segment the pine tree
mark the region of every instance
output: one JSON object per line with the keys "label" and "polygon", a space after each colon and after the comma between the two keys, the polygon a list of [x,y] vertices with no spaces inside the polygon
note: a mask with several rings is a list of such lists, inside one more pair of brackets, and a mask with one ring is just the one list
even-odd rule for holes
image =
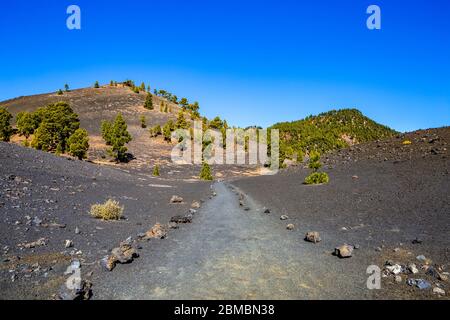
{"label": "pine tree", "polygon": [[159,166],[156,164],[153,169],[153,176],[160,176]]}
{"label": "pine tree", "polygon": [[112,153],[116,160],[121,161],[125,160],[125,156],[128,149],[125,146],[125,144],[131,142],[132,138],[130,134],[127,130],[127,124],[123,118],[122,114],[119,113],[111,127],[110,131],[111,147],[110,152]]}
{"label": "pine tree", "polygon": [[187,129],[189,126],[185,118],[183,110],[180,110],[179,114],[178,115],[177,121],[175,125],[175,128],[178,129]]}
{"label": "pine tree", "polygon": [[213,176],[212,175],[210,166],[205,162],[203,162],[200,174],[200,179],[203,180],[209,181],[213,180]]}
{"label": "pine tree", "polygon": [[10,122],[13,117],[9,111],[7,111],[5,107],[0,107],[0,141],[3,141],[8,142],[13,132]]}
{"label": "pine tree", "polygon": [[140,118],[141,128],[145,128],[147,127],[146,123],[146,119],[144,115],[143,114]]}
{"label": "pine tree", "polygon": [[65,91],[68,92],[69,92],[69,85],[66,83],[64,87],[65,87]]}
{"label": "pine tree", "polygon": [[28,139],[30,135],[34,133],[34,131],[38,128],[39,124],[37,117],[33,114],[29,112],[21,112],[17,115],[16,120],[16,125],[18,130],[20,134],[25,136]]}
{"label": "pine tree", "polygon": [[97,80],[94,85],[94,88],[100,88],[99,82]]}
{"label": "pine tree", "polygon": [[140,90],[145,92],[146,88],[145,84],[143,81],[140,86]]}
{"label": "pine tree", "polygon": [[144,108],[151,110],[153,110],[154,109],[153,104],[153,95],[149,92],[148,91],[146,98],[144,106]]}
{"label": "pine tree", "polygon": [[58,95],[63,95],[63,92],[60,88],[57,92]]}
{"label": "pine tree", "polygon": [[59,103],[49,105],[43,108],[39,108],[34,114],[35,119],[39,124],[32,142],[34,148],[46,151],[55,151],[59,153],[64,153],[67,146],[67,140],[79,127],[79,121],[78,116],[66,102],[57,102]]}
{"label": "pine tree", "polygon": [[164,135],[164,140],[168,142],[169,144],[171,141],[171,135],[172,131],[170,122],[167,122],[162,129],[163,137]]}
{"label": "pine tree", "polygon": [[102,137],[105,141],[106,145],[110,146],[112,143],[111,133],[112,125],[110,122],[106,121],[102,121],[101,126],[101,131]]}
{"label": "pine tree", "polygon": [[68,146],[69,154],[81,160],[87,157],[87,152],[89,148],[89,144],[88,133],[85,129],[78,129],[69,137],[68,142]]}

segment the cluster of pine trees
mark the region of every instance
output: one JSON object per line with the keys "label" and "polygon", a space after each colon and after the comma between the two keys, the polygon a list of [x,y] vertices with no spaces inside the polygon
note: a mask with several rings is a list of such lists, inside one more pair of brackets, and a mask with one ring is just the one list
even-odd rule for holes
{"label": "cluster of pine trees", "polygon": [[[17,115],[16,120],[17,129],[18,133],[26,138],[24,145],[29,147],[30,143],[28,140],[31,135],[33,135],[31,146],[36,149],[60,154],[66,152],[80,159],[86,158],[89,145],[88,134],[86,130],[79,127],[80,124],[78,116],[66,102],[60,102],[39,108],[34,112],[21,112]],[[13,129],[10,123],[13,117],[5,108],[0,108],[0,139],[8,142],[13,133]]]}
{"label": "cluster of pine trees", "polygon": [[344,109],[340,110],[335,110],[320,114],[316,116],[310,116],[302,120],[290,122],[277,123],[268,129],[278,129],[280,133],[280,160],[282,164],[285,158],[291,158],[297,154],[297,160],[301,160],[304,154],[313,150],[322,153],[332,150],[343,148],[349,145],[343,137],[347,137],[358,143],[376,140],[391,137],[397,133],[397,132],[383,125],[377,123],[362,114],[359,110],[353,109]]}

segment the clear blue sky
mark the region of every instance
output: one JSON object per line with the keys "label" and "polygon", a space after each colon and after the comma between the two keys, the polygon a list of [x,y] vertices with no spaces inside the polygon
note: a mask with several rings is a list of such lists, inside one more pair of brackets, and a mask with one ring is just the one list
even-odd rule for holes
{"label": "clear blue sky", "polygon": [[[334,108],[356,107],[375,120],[401,131],[450,125],[450,1],[374,0],[259,1],[211,0],[206,1],[140,0],[126,1],[86,0],[20,0],[0,2],[0,101],[17,96],[53,91],[63,87],[66,82],[73,88],[91,86],[96,79],[105,84],[112,79],[119,81],[128,78],[151,85],[200,102],[202,113],[209,117],[221,114],[230,124],[244,126],[255,124],[266,126],[279,121],[294,120]],[[371,4],[380,5],[382,13],[382,30],[372,32],[366,28],[366,8]],[[71,4],[79,5],[82,12],[82,30],[72,32],[66,28],[66,7]]]}

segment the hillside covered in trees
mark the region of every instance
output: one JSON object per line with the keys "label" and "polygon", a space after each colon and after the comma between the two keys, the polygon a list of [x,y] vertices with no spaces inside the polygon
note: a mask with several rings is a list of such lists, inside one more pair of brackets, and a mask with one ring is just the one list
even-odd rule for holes
{"label": "hillside covered in trees", "polygon": [[280,158],[282,162],[285,158],[301,160],[303,155],[313,150],[323,153],[328,151],[342,148],[359,143],[387,138],[397,134],[397,132],[366,117],[358,109],[343,109],[341,110],[334,110],[320,114],[316,116],[310,116],[301,120],[289,122],[282,122],[274,125],[269,129],[278,129],[280,133]]}

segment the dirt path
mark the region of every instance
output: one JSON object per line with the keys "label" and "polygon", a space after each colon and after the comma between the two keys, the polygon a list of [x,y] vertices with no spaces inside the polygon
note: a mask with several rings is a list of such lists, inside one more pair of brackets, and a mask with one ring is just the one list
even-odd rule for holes
{"label": "dirt path", "polygon": [[[95,283],[94,292],[96,299],[300,299],[357,297],[362,299],[368,290],[364,288],[364,271],[355,276],[344,275],[345,263],[325,252],[321,244],[315,245],[303,242],[298,232],[286,230],[286,223],[282,222],[272,214],[263,214],[263,209],[246,197],[244,207],[239,206],[239,197],[231,187],[219,182],[213,185],[217,196],[206,202],[196,215],[193,223],[171,232],[167,239],[149,243],[142,251],[141,257],[129,265],[119,265],[112,273],[102,273]],[[334,265],[333,271],[326,265]]]}

